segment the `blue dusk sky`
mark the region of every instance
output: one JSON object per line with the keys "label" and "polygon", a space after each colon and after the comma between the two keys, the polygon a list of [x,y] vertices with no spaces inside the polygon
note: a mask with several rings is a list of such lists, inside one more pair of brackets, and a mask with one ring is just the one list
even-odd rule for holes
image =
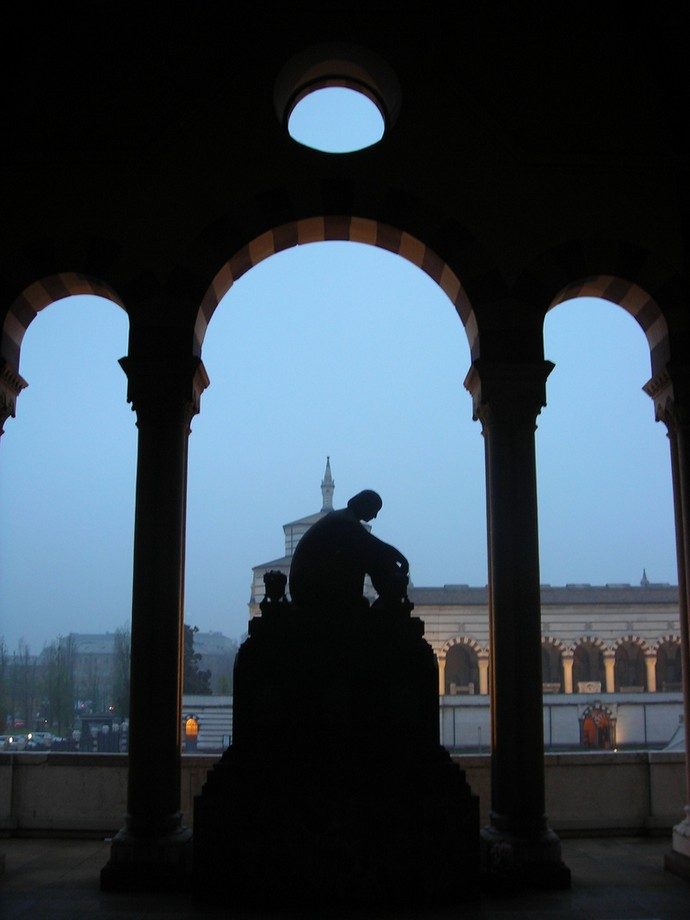
{"label": "blue dusk sky", "polygon": [[[410,560],[414,585],[487,584],[483,439],[463,383],[470,361],[466,334],[449,300],[430,278],[398,256],[358,243],[308,244],[267,259],[236,282],[211,319],[202,356],[211,381],[193,423],[190,442],[185,621],[238,638],[246,628],[252,566],[284,554],[282,524],[321,509],[320,480],[330,454],[337,507],[362,488],[375,488],[385,500],[373,532],[399,547]],[[129,622],[136,453],[135,417],[126,402],[126,378],[116,362],[127,350],[127,314],[108,301],[81,295],[51,305],[30,325],[24,340],[20,372],[29,382],[0,443],[0,634],[12,651],[23,638],[35,653],[60,633],[111,631]],[[599,300],[581,299],[557,306],[546,318],[545,355],[557,365],[547,384],[547,405],[538,420],[537,445],[542,583],[639,583],[644,567],[651,581],[677,583],[668,443],[663,426],[655,423],[652,402],[640,389],[650,376],[648,345],[640,328],[621,308]]]}

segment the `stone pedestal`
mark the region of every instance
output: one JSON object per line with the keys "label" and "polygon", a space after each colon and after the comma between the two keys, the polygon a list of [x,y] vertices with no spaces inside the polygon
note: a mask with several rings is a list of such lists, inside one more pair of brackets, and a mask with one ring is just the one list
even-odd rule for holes
{"label": "stone pedestal", "polygon": [[229,905],[280,906],[431,904],[476,898],[479,881],[478,799],[471,792],[463,774],[439,743],[438,680],[435,656],[423,637],[423,625],[407,608],[335,611],[301,611],[264,602],[263,616],[250,622],[250,634],[237,655],[234,689],[234,743],[209,774],[201,795],[195,800],[194,889],[198,895]]}

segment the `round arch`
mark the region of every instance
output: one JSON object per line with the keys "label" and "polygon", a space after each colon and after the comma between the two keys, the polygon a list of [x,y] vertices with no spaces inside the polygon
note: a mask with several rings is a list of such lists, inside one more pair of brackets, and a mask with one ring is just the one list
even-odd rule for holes
{"label": "round arch", "polygon": [[655,669],[657,690],[675,692],[682,691],[681,639],[679,634],[670,634],[661,638],[654,644],[653,649],[656,656],[656,665]]}
{"label": "round arch", "polygon": [[593,276],[567,284],[549,303],[548,311],[563,302],[580,297],[597,297],[608,301],[621,307],[633,317],[644,332],[649,347],[652,376],[656,375],[665,368],[670,356],[669,335],[668,324],[656,300],[638,285],[623,278],[603,274]]}
{"label": "round arch", "polygon": [[609,750],[616,747],[616,709],[597,701],[583,709],[578,717],[580,728],[580,743],[582,747]]}
{"label": "round arch", "polygon": [[464,694],[473,695],[482,691],[480,684],[479,656],[483,651],[479,643],[472,639],[463,637],[459,637],[444,644],[444,663],[444,692],[451,695]]}
{"label": "round arch", "polygon": [[554,647],[561,654],[565,653],[569,651],[568,647],[562,640],[552,636],[548,635],[542,635],[542,646],[548,644]]}
{"label": "round arch", "polygon": [[542,637],[541,651],[542,663],[542,682],[543,692],[562,692],[564,683],[563,655],[567,650],[566,644],[557,638],[546,635]]}
{"label": "round arch", "polygon": [[605,642],[597,637],[585,637],[581,638],[570,647],[573,654],[573,686],[579,689],[580,684],[598,683],[601,689],[605,689],[606,681],[604,658],[605,652],[610,651]]}
{"label": "round arch", "polygon": [[609,238],[585,237],[565,241],[539,253],[519,276],[512,287],[516,295],[524,302],[538,304],[544,314],[563,301],[583,296],[598,297],[620,306],[633,316],[643,330],[649,345],[652,378],[664,371],[671,355],[671,345],[668,328],[672,321],[675,327],[680,317],[683,324],[687,299],[686,283],[676,270],[658,254],[628,240]]}
{"label": "round arch", "polygon": [[634,645],[639,647],[644,654],[649,653],[654,649],[643,638],[635,634],[628,634],[630,635],[618,637],[612,644],[611,647],[614,652],[624,645]]}
{"label": "round arch", "polygon": [[672,633],[664,636],[657,640],[651,648],[652,652],[657,652],[665,645],[681,645],[681,636],[677,633]]}
{"label": "round arch", "polygon": [[604,654],[606,652],[612,650],[605,641],[595,636],[580,636],[569,648],[565,647],[565,651],[575,652],[578,647],[584,644],[588,644],[596,648]]}
{"label": "round arch", "polygon": [[644,657],[652,652],[648,643],[638,635],[631,634],[616,639],[612,645],[615,655],[614,673],[615,677],[615,689],[619,691],[629,687],[649,690]]}
{"label": "round arch", "polygon": [[223,264],[203,296],[194,325],[194,354],[200,356],[207,327],[218,304],[235,282],[250,269],[265,259],[277,253],[303,244],[328,241],[349,241],[371,245],[399,255],[418,267],[433,279],[448,296],[465,328],[473,361],[479,356],[479,332],[476,317],[468,296],[455,271],[430,247],[408,232],[374,219],[345,215],[301,218],[262,233],[240,249]]}
{"label": "round arch", "polygon": [[104,281],[76,272],[62,272],[42,278],[26,287],[12,304],[4,319],[0,344],[0,357],[4,358],[9,367],[18,372],[22,341],[27,329],[38,313],[51,304],[70,296],[88,294],[98,296],[111,301],[126,311],[123,301],[111,286]]}
{"label": "round arch", "polygon": [[439,654],[439,658],[445,657],[450,649],[456,645],[463,645],[467,646],[471,649],[479,656],[488,656],[488,649],[484,647],[474,638],[467,636],[458,636],[448,639],[443,645]]}

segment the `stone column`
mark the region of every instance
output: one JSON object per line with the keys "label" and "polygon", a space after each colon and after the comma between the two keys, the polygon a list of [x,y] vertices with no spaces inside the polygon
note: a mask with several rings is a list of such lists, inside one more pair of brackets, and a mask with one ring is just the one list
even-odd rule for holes
{"label": "stone column", "polygon": [[125,824],[113,840],[110,858],[100,877],[104,889],[165,887],[181,885],[190,866],[191,832],[183,826],[180,805],[181,710],[183,652],[183,597],[188,436],[192,416],[198,411],[200,395],[209,382],[200,359],[127,358],[120,362],[128,378],[128,398],[137,414],[138,448],[134,542],[132,627],[131,632],[131,695],[127,813]]}
{"label": "stone column", "polygon": [[605,693],[615,693],[615,652],[611,651],[606,651],[603,653],[605,672]]}
{"label": "stone column", "polygon": [[647,692],[656,692],[657,688],[656,681],[656,676],[657,654],[654,652],[645,653],[645,660],[647,684]]}
{"label": "stone column", "polygon": [[553,887],[569,886],[571,874],[562,862],[560,840],[547,825],[545,811],[540,593],[535,448],[534,437],[536,418],[545,402],[545,382],[554,364],[544,361],[532,364],[491,363],[481,359],[474,362],[464,384],[473,396],[474,417],[480,419],[485,442],[490,626],[492,749],[492,807],[489,827],[482,829],[483,864],[490,870],[501,860],[526,880]]}
{"label": "stone column", "polygon": [[489,669],[489,659],[485,656],[478,656],[479,680],[479,693],[482,695],[488,695],[489,689],[489,683],[488,679]]}
{"label": "stone column", "polygon": [[445,656],[439,655],[437,659],[438,667],[438,678],[439,696],[445,695],[445,665],[446,661]]}
{"label": "stone column", "polygon": [[655,403],[656,420],[664,422],[667,428],[670,446],[678,574],[682,672],[684,707],[686,773],[684,819],[673,828],[672,849],[665,857],[665,869],[690,880],[690,603],[688,574],[690,570],[690,367],[669,367],[650,380],[643,388]]}
{"label": "stone column", "polygon": [[12,368],[4,357],[0,357],[0,438],[4,432],[4,424],[8,417],[15,417],[16,407],[16,400],[22,389],[29,384]]}
{"label": "stone column", "polygon": [[573,653],[564,653],[562,657],[564,681],[564,694],[573,694],[573,673],[574,657]]}

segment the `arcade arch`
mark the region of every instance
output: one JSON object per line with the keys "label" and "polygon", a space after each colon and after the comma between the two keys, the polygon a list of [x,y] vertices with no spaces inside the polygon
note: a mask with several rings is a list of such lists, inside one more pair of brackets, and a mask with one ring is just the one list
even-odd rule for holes
{"label": "arcade arch", "polygon": [[106,282],[78,272],[61,272],[33,282],[14,301],[4,319],[0,341],[0,354],[17,373],[19,369],[19,359],[23,338],[29,326],[40,312],[50,305],[66,298],[79,295],[90,295],[107,300],[125,309],[123,302],[113,288]]}
{"label": "arcade arch", "polygon": [[615,691],[620,692],[640,691],[650,689],[656,689],[648,686],[645,661],[646,644],[639,637],[629,636],[619,640],[614,644],[615,656]]}
{"label": "arcade arch", "polygon": [[366,244],[398,255],[419,268],[433,279],[444,292],[453,305],[465,328],[472,358],[478,357],[479,345],[477,321],[468,297],[455,270],[426,244],[409,233],[378,220],[346,215],[298,219],[265,232],[244,246],[227,260],[217,272],[203,298],[195,322],[195,353],[200,354],[207,328],[214,311],[235,282],[253,267],[273,255],[308,243],[346,241]]}
{"label": "arcade arch", "polygon": [[0,599],[6,643],[12,649],[17,636],[24,636],[34,654],[40,653],[44,644],[70,632],[111,632],[129,623],[131,604],[132,529],[136,456],[136,429],[126,399],[126,383],[117,361],[127,349],[128,321],[120,300],[108,285],[71,272],[34,282],[15,303],[4,327],[4,347],[17,367],[21,345],[22,370],[30,384],[22,396],[19,416],[2,439],[3,472],[0,505],[3,534],[12,536],[3,542],[3,565],[0,574]]}
{"label": "arcade arch", "polygon": [[591,692],[586,689],[586,684],[599,683],[599,690],[606,690],[606,675],[604,663],[604,656],[605,648],[604,643],[597,639],[591,638],[582,638],[575,647],[573,654],[573,692]]}
{"label": "arcade arch", "polygon": [[[540,416],[537,435],[540,481],[541,577],[547,583],[634,584],[646,568],[654,582],[674,583],[677,578],[672,486],[665,429],[654,424],[654,410],[642,389],[651,369],[657,368],[668,350],[668,327],[655,301],[634,284],[609,276],[599,276],[568,286],[555,298],[545,324],[545,354],[557,363],[547,382],[547,406]],[[629,322],[624,310],[637,322]],[[579,299],[565,301],[574,293]],[[647,526],[653,518],[656,527]]]}
{"label": "arcade arch", "polygon": [[457,637],[446,642],[439,657],[439,668],[441,681],[440,692],[447,695],[470,694],[486,694],[488,690],[488,652],[475,640],[468,637]]}
{"label": "arcade arch", "polygon": [[542,640],[542,684],[544,692],[557,693],[564,692],[564,675],[563,654],[566,650],[564,644],[558,640],[545,636]]}
{"label": "arcade arch", "polygon": [[[338,507],[360,488],[362,471],[384,487],[384,510],[374,528],[402,548],[409,545],[415,583],[440,583],[465,564],[473,581],[481,583],[486,577],[482,442],[472,418],[469,398],[458,384],[471,360],[457,313],[466,309],[460,286],[430,251],[407,235],[365,220],[343,225],[350,240],[319,240],[335,228],[326,220],[299,222],[292,236],[283,228],[261,238],[228,262],[218,274],[197,322],[197,345],[212,380],[190,442],[187,608],[190,621],[212,609],[226,610],[231,578],[221,556],[232,546],[237,617],[245,616],[246,574],[266,551],[244,540],[257,518],[290,520],[314,503],[312,467],[320,475],[325,455],[331,455]],[[218,496],[225,496],[237,515],[211,547],[200,519],[217,514]],[[234,419],[245,432],[256,425],[257,411],[268,420],[252,434],[252,450],[236,450],[228,419]],[[238,480],[247,484],[256,496],[254,504],[238,507],[229,490]],[[455,294],[455,312],[449,308],[447,290]],[[218,579],[216,591],[207,592],[208,579]],[[211,308],[225,293],[221,310]],[[292,471],[302,469],[299,486]],[[297,239],[314,245],[287,245]],[[206,335],[208,316],[214,318]]]}
{"label": "arcade arch", "polygon": [[598,274],[568,283],[553,299],[549,305],[549,311],[566,302],[581,298],[591,298],[600,299],[619,306],[635,320],[645,335],[649,351],[652,376],[664,370],[670,356],[668,325],[659,306],[654,298],[637,284],[624,278],[605,274]]}
{"label": "arcade arch", "polygon": [[656,656],[655,669],[657,690],[664,692],[680,692],[682,688],[682,674],[681,645],[680,636],[672,635],[664,638],[655,648]]}

